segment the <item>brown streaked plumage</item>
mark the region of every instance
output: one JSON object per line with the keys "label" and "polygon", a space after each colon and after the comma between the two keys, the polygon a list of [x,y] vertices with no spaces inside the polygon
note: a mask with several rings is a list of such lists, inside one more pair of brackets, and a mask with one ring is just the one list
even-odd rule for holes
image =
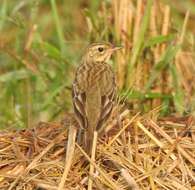
{"label": "brown streaked plumage", "polygon": [[116,87],[115,74],[112,69],[111,65],[107,64],[107,61],[111,58],[112,53],[121,48],[115,47],[109,43],[95,43],[88,46],[83,57],[82,58],[81,63],[78,67],[76,71],[75,78],[73,85],[72,95],[75,115],[80,127],[84,129],[84,139],[82,139],[86,150],[89,154],[91,151],[91,146],[93,138],[93,133],[96,129],[98,132],[109,117],[112,110],[115,99]]}

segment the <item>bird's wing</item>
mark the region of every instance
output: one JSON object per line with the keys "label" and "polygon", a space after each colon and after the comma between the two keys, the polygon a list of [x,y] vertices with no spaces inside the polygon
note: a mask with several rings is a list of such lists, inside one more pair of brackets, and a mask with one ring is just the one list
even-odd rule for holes
{"label": "bird's wing", "polygon": [[113,82],[112,87],[110,90],[101,97],[101,112],[99,120],[97,126],[96,130],[99,131],[101,131],[101,128],[105,122],[106,122],[109,117],[111,113],[115,102],[116,94],[116,89],[115,78],[112,79],[114,80],[110,82]]}
{"label": "bird's wing", "polygon": [[72,92],[73,104],[75,114],[78,122],[81,128],[85,128],[85,130],[88,126],[88,121],[87,121],[85,108],[86,96],[85,92],[82,92],[82,91],[78,89],[78,85],[76,84],[76,80],[73,84],[72,88]]}

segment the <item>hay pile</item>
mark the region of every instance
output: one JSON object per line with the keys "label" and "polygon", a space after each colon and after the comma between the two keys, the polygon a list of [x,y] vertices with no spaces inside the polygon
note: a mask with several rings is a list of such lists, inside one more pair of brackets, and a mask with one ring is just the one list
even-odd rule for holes
{"label": "hay pile", "polygon": [[[76,147],[71,168],[63,189],[68,189],[77,190],[87,189],[89,179],[89,169],[90,163],[95,167],[94,175],[90,175],[92,182],[93,189],[129,189],[140,190],[150,189],[155,190],[159,189],[172,190],[178,189],[183,190],[188,190],[195,189],[195,130],[194,119],[191,117],[175,118],[177,117],[161,118],[161,119],[152,114],[142,116],[139,114],[131,115],[127,109],[122,115],[122,121],[120,127],[114,122],[108,126],[109,130],[106,136],[98,140],[95,161],[87,162],[88,157],[84,154],[79,145],[76,144]],[[40,123],[36,128],[18,131],[4,131],[0,133],[0,189],[8,190],[13,189],[24,190],[38,189],[57,190],[60,182],[64,179],[61,178],[64,170],[65,150],[64,148],[67,142],[68,130],[62,124],[56,123]]]}

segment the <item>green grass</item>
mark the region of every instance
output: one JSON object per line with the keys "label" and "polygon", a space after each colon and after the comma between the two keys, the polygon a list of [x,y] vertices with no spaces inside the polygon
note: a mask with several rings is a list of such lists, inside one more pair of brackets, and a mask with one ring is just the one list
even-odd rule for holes
{"label": "green grass", "polygon": [[56,30],[58,38],[58,42],[60,46],[61,53],[62,55],[65,51],[65,41],[64,39],[62,26],[60,22],[60,20],[57,9],[55,0],[50,0],[51,4],[52,11],[54,19],[55,24],[56,26]]}
{"label": "green grass", "polygon": [[137,60],[144,44],[145,37],[147,29],[148,29],[149,21],[150,16],[151,8],[153,2],[152,0],[148,0],[146,5],[145,14],[143,16],[143,20],[142,20],[139,33],[137,35],[137,40],[134,46],[133,45],[131,60],[130,59],[130,64],[128,64],[128,68],[127,77],[128,75],[126,82],[126,87],[130,86],[129,85],[129,81],[131,80],[131,76],[137,62]]}
{"label": "green grass", "polygon": [[[52,0],[39,0],[22,1],[18,0],[14,1],[2,0],[0,4],[0,105],[0,128],[14,127],[19,128],[31,127],[36,123],[43,120],[46,121],[56,120],[62,117],[64,112],[72,110],[71,95],[71,84],[73,79],[75,67],[79,62],[81,56],[84,49],[88,43],[102,40],[124,45],[126,49],[128,44],[132,44],[134,26],[134,22],[128,27],[124,39],[121,34],[117,33],[113,15],[113,2],[107,1],[89,1],[79,0],[74,3],[64,0],[60,1]],[[138,39],[131,49],[128,48],[125,55],[120,55],[119,59],[114,59],[116,71],[120,76],[117,66],[120,65],[120,60],[124,59],[126,64],[125,69],[124,86],[118,92],[121,97],[125,96],[127,101],[135,111],[148,111],[159,105],[153,102],[159,100],[162,107],[162,116],[169,113],[184,114],[193,114],[195,106],[193,101],[195,88],[193,84],[183,78],[187,69],[176,66],[175,61],[178,52],[189,53],[194,63],[194,37],[193,32],[195,29],[191,25],[193,19],[190,19],[183,33],[185,34],[182,44],[178,44],[178,40],[183,31],[184,15],[189,7],[193,16],[195,14],[193,8],[190,8],[193,2],[189,0],[182,3],[183,9],[178,9],[177,6],[171,5],[171,13],[170,26],[168,34],[164,35],[159,32],[162,24],[162,19],[163,11],[158,13],[159,15],[157,25],[158,34],[152,37],[150,33],[150,23],[151,9],[153,4],[153,0],[148,0],[143,13],[137,38]],[[153,50],[165,43],[165,48],[164,52],[160,54],[158,61],[154,61],[153,54]],[[163,74],[167,75],[168,81],[161,81]],[[134,9],[131,11],[136,11],[136,3],[133,3]],[[162,84],[165,91],[160,89]],[[129,80],[135,81],[129,84]],[[185,97],[193,97],[188,100]],[[118,23],[120,28],[122,24]],[[186,88],[190,89],[188,93]],[[187,65],[188,68],[192,67]]]}

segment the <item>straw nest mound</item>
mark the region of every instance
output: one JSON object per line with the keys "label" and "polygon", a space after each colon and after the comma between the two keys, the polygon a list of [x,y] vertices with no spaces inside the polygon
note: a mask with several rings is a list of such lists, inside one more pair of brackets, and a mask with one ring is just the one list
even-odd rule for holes
{"label": "straw nest mound", "polygon": [[[106,130],[110,131],[100,139],[98,139],[95,155],[95,161],[91,160],[83,151],[80,146],[76,144],[71,166],[66,181],[62,176],[64,171],[66,146],[68,138],[68,128],[59,123],[41,123],[33,129],[29,129],[17,131],[1,131],[0,136],[0,189],[8,190],[13,189],[23,190],[40,189],[54,190],[61,189],[102,189],[132,189],[136,190],[141,189],[150,189],[155,190],[160,189],[173,190],[177,189],[184,190],[188,190],[195,189],[195,131],[194,118],[189,116],[180,118],[175,117],[163,118],[159,118],[153,114],[141,115],[139,114],[131,115],[127,109],[121,115],[121,120],[120,124],[114,119],[108,126]],[[91,165],[94,167],[94,172],[89,176],[89,169]],[[58,185],[63,182],[65,184],[63,188]],[[90,179],[90,188],[88,185]]]}

